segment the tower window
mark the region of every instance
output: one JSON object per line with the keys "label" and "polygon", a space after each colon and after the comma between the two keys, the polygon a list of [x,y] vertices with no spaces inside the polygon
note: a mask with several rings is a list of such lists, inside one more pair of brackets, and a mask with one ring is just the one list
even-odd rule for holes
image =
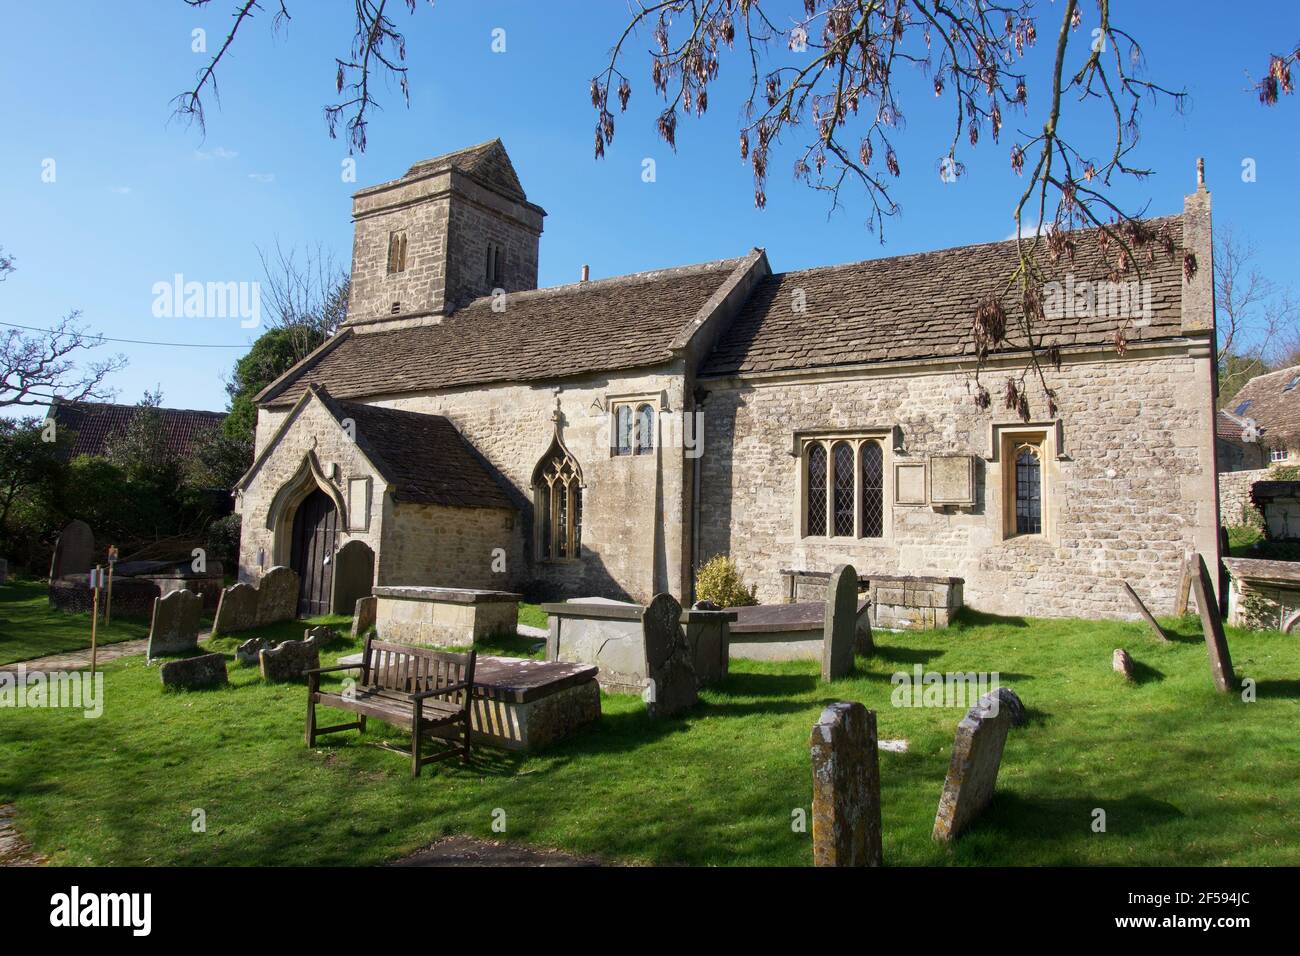
{"label": "tower window", "polygon": [[485,279],[489,286],[494,287],[500,283],[503,275],[503,256],[500,244],[490,240],[487,244],[486,257]]}
{"label": "tower window", "polygon": [[400,273],[406,270],[407,246],[407,235],[405,230],[390,232],[389,237],[387,268],[387,274],[393,274]]}

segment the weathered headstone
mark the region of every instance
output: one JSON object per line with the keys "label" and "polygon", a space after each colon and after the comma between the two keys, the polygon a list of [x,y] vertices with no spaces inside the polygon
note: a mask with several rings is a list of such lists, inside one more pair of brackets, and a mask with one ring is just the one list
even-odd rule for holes
{"label": "weathered headstone", "polygon": [[874,640],[870,617],[870,603],[866,598],[860,599],[859,604],[854,647],[854,654],[870,658],[874,653]]}
{"label": "weathered headstone", "polygon": [[882,866],[882,848],[879,765],[876,714],[857,702],[837,702],[826,706],[813,728],[810,741],[813,780],[812,829],[814,862],[815,866]]}
{"label": "weathered headstone", "polygon": [[1221,692],[1230,692],[1237,687],[1227,642],[1208,570],[1202,557],[1197,554],[1197,571],[1192,580],[1193,591],[1199,612],[1213,679],[1216,687]]}
{"label": "weathered headstone", "polygon": [[1178,590],[1175,597],[1174,616],[1181,617],[1187,614],[1190,594],[1192,587],[1192,581],[1195,571],[1195,566],[1191,553],[1184,555],[1181,566]]}
{"label": "weathered headstone", "polygon": [[84,520],[74,519],[62,531],[55,546],[50,573],[51,581],[70,575],[85,573],[93,567],[94,559],[94,537],[90,527]]}
{"label": "weathered headstone", "polygon": [[358,600],[370,594],[374,583],[375,552],[363,541],[355,539],[344,544],[333,556],[332,603],[332,614],[351,614]]}
{"label": "weathered headstone", "polygon": [[264,649],[274,648],[275,642],[271,638],[261,637],[255,637],[242,642],[236,650],[236,659],[239,664],[247,666],[260,666],[260,652]]}
{"label": "weathered headstone", "polygon": [[[691,655],[699,687],[716,684],[725,680],[729,671],[729,615],[734,618],[734,612],[715,611],[710,614],[688,614],[685,636]],[[697,612],[707,609],[695,608]]]}
{"label": "weathered headstone", "polygon": [[1016,695],[1007,688],[1001,688],[998,692],[984,695],[958,725],[949,767],[934,824],[933,838],[942,841],[951,841],[967,828],[992,799],[1007,735],[1017,711],[1023,714],[1023,706]]}
{"label": "weathered headstone", "polygon": [[1126,681],[1134,681],[1133,666],[1133,661],[1127,651],[1121,648],[1118,648],[1113,651],[1112,660],[1112,667],[1115,672],[1121,674]]}
{"label": "weathered headstone", "polygon": [[148,658],[185,653],[195,650],[197,646],[202,600],[200,596],[186,589],[181,589],[154,600],[147,652]]}
{"label": "weathered headstone", "polygon": [[857,573],[851,565],[840,565],[833,570],[827,585],[825,614],[823,628],[822,667],[821,676],[823,681],[830,681],[850,674],[853,670],[855,641],[857,632]]}
{"label": "weathered headstone", "polygon": [[289,567],[277,566],[268,570],[257,585],[257,626],[296,619],[299,593],[299,575]]}
{"label": "weathered headstone", "polygon": [[213,635],[227,635],[250,629],[257,625],[257,610],[258,594],[257,589],[245,583],[237,583],[222,590],[213,624]]}
{"label": "weathered headstone", "polygon": [[642,614],[642,625],[647,666],[647,686],[643,695],[649,715],[653,717],[673,716],[694,706],[698,700],[697,679],[689,647],[682,632],[680,604],[670,593],[661,593],[655,596]]}
{"label": "weathered headstone", "polygon": [[1300,609],[1292,612],[1286,617],[1281,626],[1282,633],[1291,634],[1297,623],[1300,623]]}
{"label": "weathered headstone", "polygon": [[210,653],[164,663],[160,669],[161,682],[165,687],[198,688],[221,685],[228,683],[225,658],[221,653]]}
{"label": "weathered headstone", "polygon": [[271,681],[291,681],[305,678],[307,670],[320,667],[319,654],[320,641],[308,631],[306,637],[300,641],[286,641],[273,648],[263,649],[259,656],[261,678]]}
{"label": "weathered headstone", "polygon": [[[1024,727],[1028,722],[1028,715],[1021,700],[1015,692],[1009,688],[1001,687],[986,694],[980,699],[991,707],[995,706],[1000,711],[1004,710],[1011,715],[1011,728]],[[996,704],[992,703],[992,698],[996,698]]]}
{"label": "weathered headstone", "polygon": [[351,629],[351,637],[356,638],[362,637],[376,624],[378,599],[373,596],[361,597],[356,601],[354,617]]}
{"label": "weathered headstone", "polygon": [[1126,581],[1122,581],[1123,588],[1139,613],[1161,642],[1169,644],[1169,638],[1133,588]]}

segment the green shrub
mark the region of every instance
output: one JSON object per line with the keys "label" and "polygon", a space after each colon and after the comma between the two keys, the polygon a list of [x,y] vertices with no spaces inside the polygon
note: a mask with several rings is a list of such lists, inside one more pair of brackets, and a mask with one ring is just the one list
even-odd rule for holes
{"label": "green shrub", "polygon": [[716,555],[701,567],[697,575],[695,592],[697,600],[710,600],[723,607],[747,606],[756,604],[756,586],[746,587],[736,563],[729,557],[722,555]]}

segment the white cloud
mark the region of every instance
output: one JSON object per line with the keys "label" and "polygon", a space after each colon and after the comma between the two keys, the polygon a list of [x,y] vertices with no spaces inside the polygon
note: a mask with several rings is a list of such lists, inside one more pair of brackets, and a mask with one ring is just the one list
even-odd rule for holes
{"label": "white cloud", "polygon": [[[1026,239],[1031,239],[1037,236],[1043,236],[1049,234],[1053,228],[1050,224],[1045,226],[1040,224],[1033,226],[1023,226],[1021,236]],[[1010,234],[1004,237],[1004,241],[1017,239],[1018,235],[1016,231],[1012,231]]]}
{"label": "white cloud", "polygon": [[132,188],[128,186],[115,186],[110,188],[112,192],[119,195],[127,195],[132,192]]}
{"label": "white cloud", "polygon": [[260,183],[269,183],[274,181],[275,177],[274,173],[250,173],[249,176],[250,179]]}
{"label": "white cloud", "polygon": [[237,151],[232,150],[219,146],[209,151],[201,150],[195,150],[195,155],[197,159],[204,160],[214,159],[221,160],[227,160],[235,158],[239,155]]}

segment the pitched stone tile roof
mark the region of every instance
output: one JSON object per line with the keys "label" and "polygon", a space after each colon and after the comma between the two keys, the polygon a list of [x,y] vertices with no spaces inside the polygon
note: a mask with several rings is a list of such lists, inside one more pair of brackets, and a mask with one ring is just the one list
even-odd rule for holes
{"label": "pitched stone tile roof", "polygon": [[[736,320],[724,334],[700,374],[707,375],[814,369],[883,361],[947,357],[974,354],[969,334],[975,309],[982,299],[1001,292],[1018,264],[1016,242],[1008,241],[773,275],[761,282]],[[1154,264],[1142,260],[1143,276],[1151,281],[1153,319],[1148,327],[1129,333],[1130,340],[1178,336],[1181,322],[1182,255],[1180,249],[1172,256],[1157,250]],[[1093,230],[1077,233],[1075,257],[1051,264],[1044,253],[1043,265],[1050,278],[1104,279],[1107,272]],[[1118,322],[1104,318],[1065,318],[1047,322],[1048,344],[1067,346],[1111,342]],[[1151,220],[1155,228],[1167,227],[1175,245],[1181,247],[1181,217]],[[1009,328],[1021,311],[1006,299]],[[792,307],[801,291],[806,311]]]}
{"label": "pitched stone tile roof", "polygon": [[[56,423],[56,429],[65,429],[76,434],[69,456],[87,455],[103,456],[114,441],[123,436],[141,410],[140,406],[108,403],[72,402],[55,399],[48,414]],[[226,417],[225,413],[200,410],[158,408],[168,452],[178,457],[188,456],[204,436],[219,428]]]}
{"label": "pitched stone tile roof", "polygon": [[269,405],[293,404],[308,384],[324,385],[335,398],[352,398],[513,381],[553,380],[586,373],[651,366],[671,359],[670,344],[742,260],[734,259],[507,295],[504,312],[493,311],[491,297],[480,298],[435,324],[364,333],[344,331],[346,337],[263,399]]}
{"label": "pitched stone tile roof", "polygon": [[1266,444],[1269,438],[1285,438],[1300,435],[1300,380],[1291,389],[1286,388],[1300,376],[1300,365],[1251,378],[1227,404],[1227,411],[1242,419],[1254,419],[1261,431],[1261,438]]}
{"label": "pitched stone tile roof", "polygon": [[421,176],[454,169],[474,179],[487,187],[519,200],[526,200],[526,196],[517,175],[500,139],[493,140],[416,163],[406,172],[406,177]]}
{"label": "pitched stone tile roof", "polygon": [[446,417],[342,401],[333,401],[323,393],[322,398],[339,419],[351,418],[354,423],[357,444],[379,471],[398,501],[461,507],[515,508],[505,491],[454,425]]}

